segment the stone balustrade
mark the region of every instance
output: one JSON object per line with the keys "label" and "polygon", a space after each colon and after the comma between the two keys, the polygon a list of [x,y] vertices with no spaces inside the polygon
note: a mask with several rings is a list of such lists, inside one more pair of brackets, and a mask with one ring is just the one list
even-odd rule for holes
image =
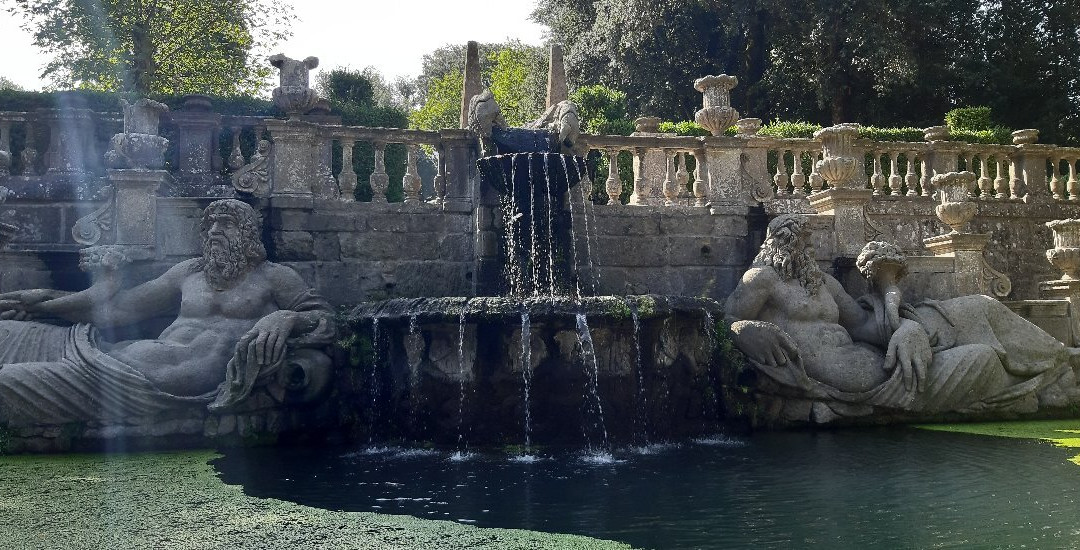
{"label": "stone balustrade", "polygon": [[[342,161],[340,171],[332,176],[337,185],[338,195],[342,200],[353,200],[356,188],[359,183],[353,160],[358,143],[370,143],[374,154],[374,169],[368,179],[372,192],[372,203],[388,203],[387,191],[390,183],[386,162],[386,147],[392,145],[401,145],[406,149],[405,170],[402,179],[403,203],[441,205],[446,198],[446,165],[442,148],[442,138],[439,132],[385,128],[344,126],[326,128],[323,135],[334,142],[334,147],[340,149]],[[435,159],[436,172],[430,196],[422,197],[422,184],[418,162],[430,152]],[[324,165],[321,169],[328,170],[330,166]]]}

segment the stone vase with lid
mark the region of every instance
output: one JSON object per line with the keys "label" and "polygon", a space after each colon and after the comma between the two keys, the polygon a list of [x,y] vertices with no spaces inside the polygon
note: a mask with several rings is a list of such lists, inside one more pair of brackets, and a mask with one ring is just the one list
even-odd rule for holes
{"label": "stone vase with lid", "polygon": [[694,84],[695,89],[703,94],[703,108],[695,113],[695,121],[714,136],[721,136],[739,117],[739,113],[731,107],[730,92],[738,83],[738,79],[734,76],[723,74],[719,75],[710,75],[697,79]]}

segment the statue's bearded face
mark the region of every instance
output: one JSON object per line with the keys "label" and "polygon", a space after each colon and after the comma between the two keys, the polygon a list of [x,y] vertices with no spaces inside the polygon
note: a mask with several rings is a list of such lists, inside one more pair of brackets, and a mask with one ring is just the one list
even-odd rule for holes
{"label": "statue's bearded face", "polygon": [[810,294],[815,294],[823,283],[823,277],[815,259],[815,251],[811,241],[811,234],[806,217],[794,215],[782,215],[770,223],[766,239],[754,262],[753,266],[771,266],[783,280],[797,280]]}
{"label": "statue's bearded face", "polygon": [[202,269],[210,286],[219,290],[230,288],[249,271],[265,259],[265,251],[259,239],[257,217],[248,205],[232,200],[223,200],[211,204],[204,213],[202,221],[203,253]]}

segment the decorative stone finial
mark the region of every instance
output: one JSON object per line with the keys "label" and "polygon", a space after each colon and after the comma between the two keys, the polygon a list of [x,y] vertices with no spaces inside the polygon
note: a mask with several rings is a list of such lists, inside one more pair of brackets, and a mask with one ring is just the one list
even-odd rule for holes
{"label": "decorative stone finial", "polygon": [[658,117],[646,116],[636,118],[633,122],[635,126],[635,132],[648,133],[660,133],[659,126],[662,120]]}
{"label": "decorative stone finial", "polygon": [[561,44],[552,44],[550,47],[549,68],[546,107],[549,108],[563,101],[568,100],[568,88],[563,57],[563,48]]}
{"label": "decorative stone finial", "polygon": [[813,137],[822,141],[823,159],[816,162],[816,170],[831,187],[846,187],[855,174],[857,165],[853,150],[853,143],[861,126],[854,123],[844,123],[821,129],[814,133]]}
{"label": "decorative stone finial", "polygon": [[739,117],[739,113],[731,107],[730,98],[730,92],[738,83],[738,79],[733,76],[722,74],[720,75],[710,75],[698,79],[693,83],[696,90],[703,93],[703,108],[695,113],[695,121],[716,136],[722,135]]}
{"label": "decorative stone finial", "polygon": [[472,98],[484,91],[479,58],[479,44],[475,41],[468,41],[466,48],[465,68],[463,78],[463,87],[462,104],[460,122],[460,128],[469,128],[469,112]]}
{"label": "decorative stone finial", "polygon": [[924,139],[929,142],[942,141],[946,141],[950,139],[950,131],[948,126],[940,125],[938,126],[933,126],[923,129],[924,135]]}
{"label": "decorative stone finial", "polygon": [[939,219],[951,228],[953,234],[964,232],[966,225],[977,214],[977,205],[971,201],[970,193],[974,190],[976,175],[969,171],[962,171],[934,175],[931,179],[932,186],[939,191],[942,203],[936,206],[935,211]]}
{"label": "decorative stone finial", "polygon": [[749,137],[757,135],[762,126],[762,120],[758,118],[742,118],[736,121],[737,135],[740,137]]}
{"label": "decorative stone finial", "polygon": [[1039,133],[1039,129],[1022,129],[1011,132],[1013,145],[1033,144],[1038,142]]}
{"label": "decorative stone finial", "polygon": [[170,110],[166,105],[149,99],[142,98],[130,103],[121,99],[124,115],[124,132],[113,136],[110,142],[110,150],[104,155],[105,163],[109,168],[120,169],[139,169],[156,170],[164,167],[164,155],[169,143],[167,139],[158,135],[161,115]]}
{"label": "decorative stone finial", "polygon": [[1046,256],[1051,265],[1063,271],[1062,280],[1080,280],[1080,219],[1066,219],[1047,222],[1045,225],[1052,230],[1054,237],[1053,248],[1046,251]]}
{"label": "decorative stone finial", "polygon": [[280,85],[272,91],[273,102],[291,117],[303,114],[313,108],[319,99],[317,93],[310,88],[310,71],[318,66],[319,62],[317,57],[308,57],[302,60],[293,59],[281,54],[276,54],[269,58],[270,63],[280,71],[279,80]]}

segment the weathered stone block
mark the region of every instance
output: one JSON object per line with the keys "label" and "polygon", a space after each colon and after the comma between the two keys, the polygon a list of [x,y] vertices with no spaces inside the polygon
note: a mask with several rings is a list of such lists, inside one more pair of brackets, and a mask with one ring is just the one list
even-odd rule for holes
{"label": "weathered stone block", "polygon": [[340,259],[340,241],[337,233],[333,232],[319,232],[317,233],[312,233],[315,258],[320,261],[335,261]]}
{"label": "weathered stone block", "polygon": [[317,259],[314,250],[314,240],[311,233],[304,231],[283,231],[272,233],[273,261],[307,261]]}
{"label": "weathered stone block", "polygon": [[666,239],[660,238],[647,238],[629,239],[622,237],[598,236],[593,244],[593,251],[597,254],[599,262],[602,266],[622,266],[626,267],[645,266],[663,266],[667,264],[666,253]]}

